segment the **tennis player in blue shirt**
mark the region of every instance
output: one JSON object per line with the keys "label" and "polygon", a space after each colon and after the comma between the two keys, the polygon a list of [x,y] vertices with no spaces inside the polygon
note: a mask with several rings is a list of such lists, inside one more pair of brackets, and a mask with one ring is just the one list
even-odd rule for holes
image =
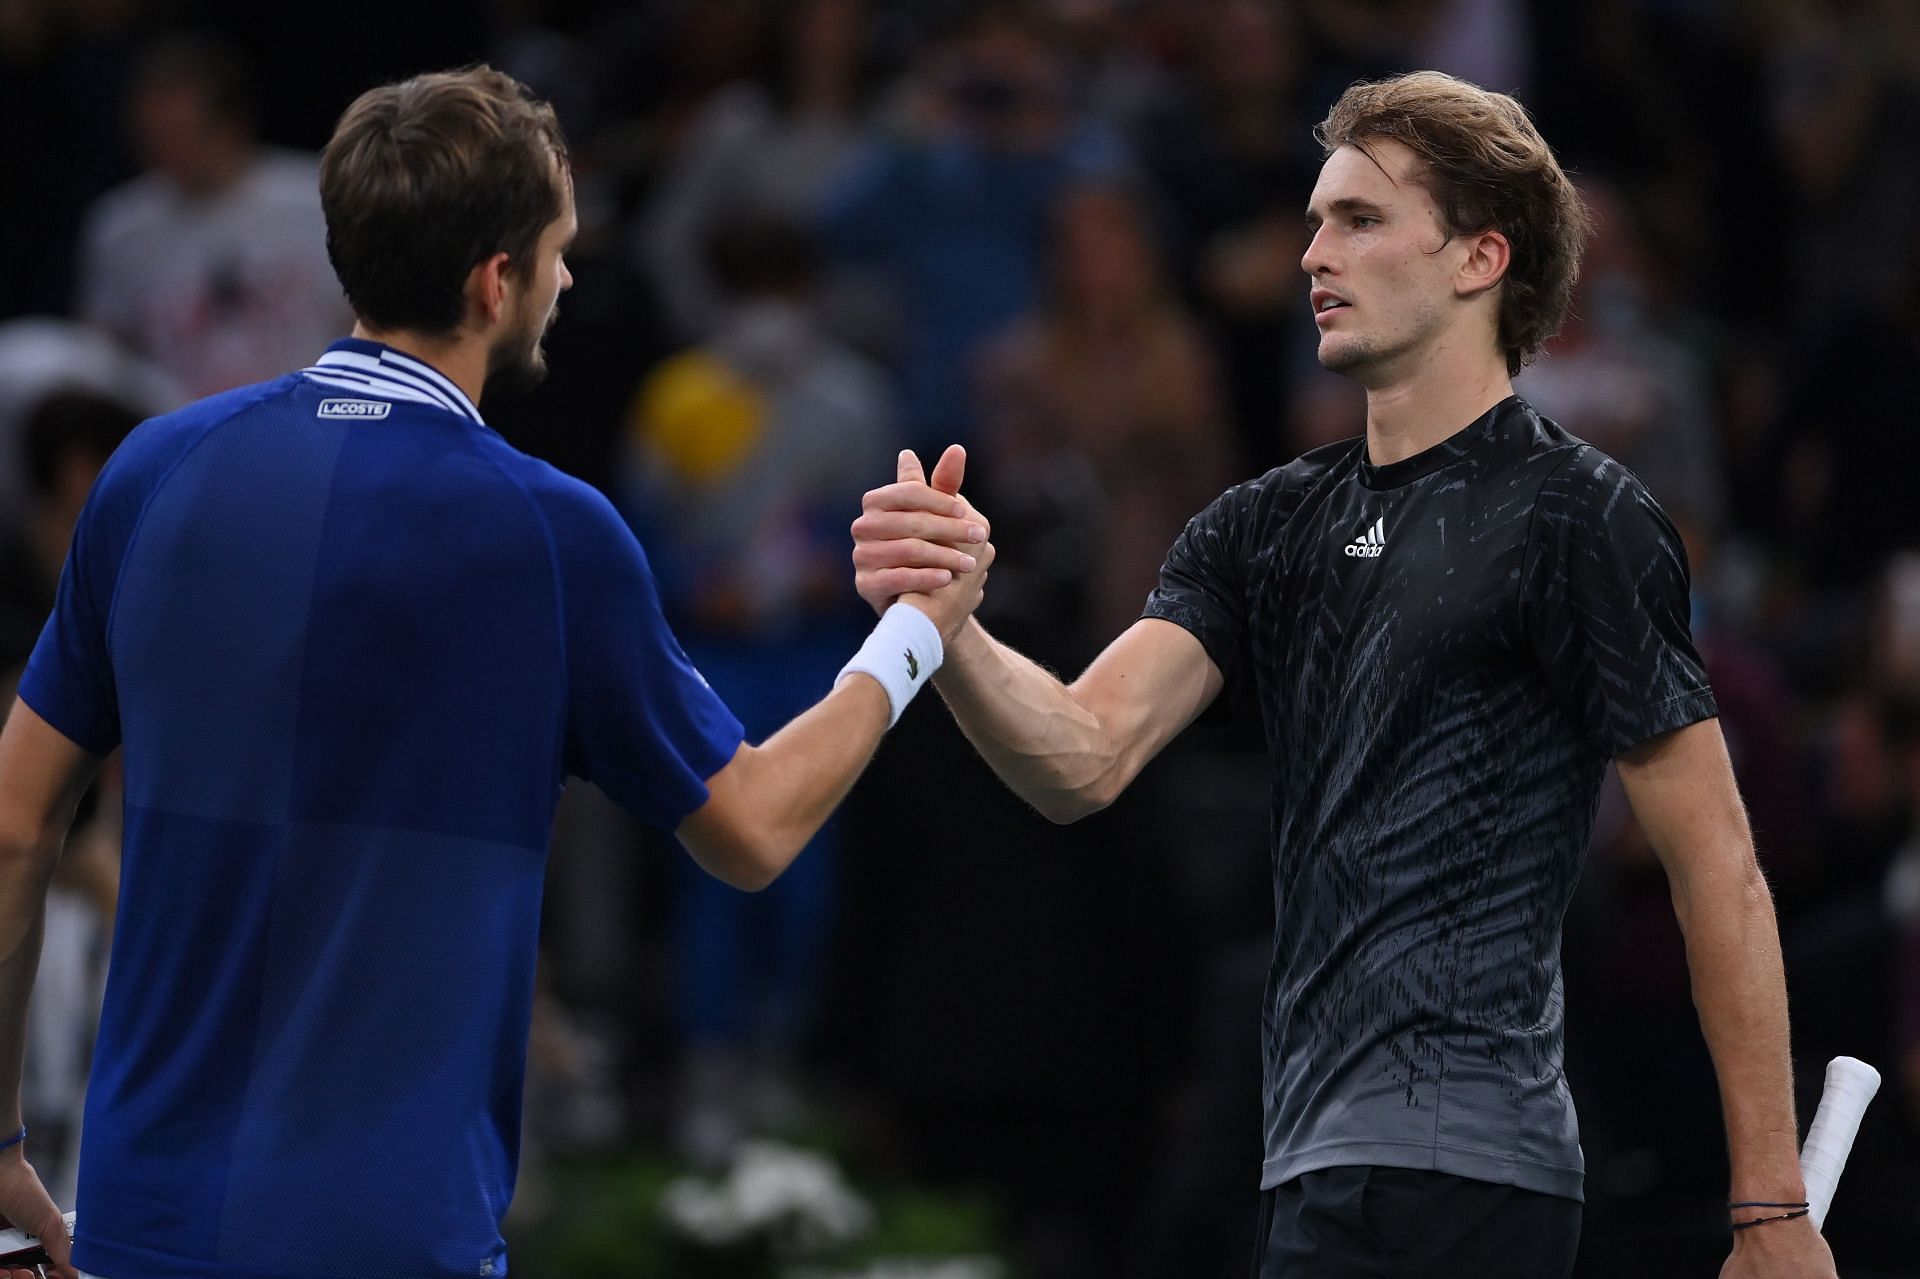
{"label": "tennis player in blue shirt", "polygon": [[[509,447],[478,411],[485,389],[537,381],[575,226],[566,145],[551,110],[509,77],[484,68],[422,77],[366,93],[343,116],[321,164],[329,251],[359,325],[305,370],[208,399],[139,427],[106,468],[80,521],[52,615],[0,739],[0,1214],[44,1238],[57,1272],[120,1279],[477,1279],[507,1272],[499,1222],[513,1191],[544,858],[557,799],[568,775],[591,779],[636,815],[674,833],[706,870],[747,890],[777,877],[842,798],[973,604],[991,554],[984,524],[956,499],[930,497],[923,531],[967,589],[889,611],[826,698],[760,746],[751,746],[664,625],[644,552],[598,492]],[[18,1093],[24,1013],[37,959],[44,894],[76,801],[100,756],[125,751],[124,887],[85,1123],[74,1242],[26,1159]]]}

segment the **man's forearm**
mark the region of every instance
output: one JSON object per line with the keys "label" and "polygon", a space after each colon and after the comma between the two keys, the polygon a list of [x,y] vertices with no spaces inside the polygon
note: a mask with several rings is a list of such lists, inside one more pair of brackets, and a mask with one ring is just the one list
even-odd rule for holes
{"label": "man's forearm", "polygon": [[1730,1148],[1732,1198],[1736,1201],[1800,1202],[1806,1195],[1799,1167],[1784,972],[1771,893],[1750,855],[1727,858],[1729,882],[1689,894],[1676,889],[1675,907],[1686,941],[1693,996],[1718,1078]]}
{"label": "man's forearm", "polygon": [[933,680],[967,738],[997,775],[1012,789],[1052,821],[1071,821],[1110,804],[1121,780],[1116,749],[1098,717],[1081,704],[1058,677],[993,638],[975,621],[970,620],[948,648],[946,662]]}
{"label": "man's forearm", "polygon": [[12,1135],[20,1127],[19,1103],[28,1005],[40,957],[44,927],[45,877],[35,873],[41,858],[27,849],[0,848],[0,1140]]}
{"label": "man's forearm", "polygon": [[675,834],[708,872],[738,888],[754,891],[772,882],[794,860],[847,795],[869,761],[890,721],[889,698],[877,681],[863,675],[847,677],[823,699],[758,746],[743,744],[731,761],[708,781],[709,800],[683,822]]}

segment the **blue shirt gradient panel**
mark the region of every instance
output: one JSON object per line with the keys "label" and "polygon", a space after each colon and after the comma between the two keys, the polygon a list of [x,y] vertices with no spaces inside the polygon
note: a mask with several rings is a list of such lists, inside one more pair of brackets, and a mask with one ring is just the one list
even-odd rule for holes
{"label": "blue shirt gradient panel", "polygon": [[450,381],[397,351],[350,339],[303,372],[213,398],[140,426],[107,466],[81,519],[53,615],[21,681],[21,697],[55,728],[97,755],[124,745],[126,801],[123,889],[82,1149],[76,1265],[114,1279],[307,1279],[503,1275],[507,1269],[498,1223],[513,1192],[545,851],[565,776],[590,778],[641,819],[670,830],[707,798],[705,781],[735,754],[743,732],[665,627],[645,553],[599,493],[506,445]]}

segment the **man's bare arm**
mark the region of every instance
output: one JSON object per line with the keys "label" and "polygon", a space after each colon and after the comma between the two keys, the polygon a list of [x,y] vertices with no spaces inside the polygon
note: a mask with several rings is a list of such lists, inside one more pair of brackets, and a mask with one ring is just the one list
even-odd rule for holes
{"label": "man's bare arm", "polygon": [[[17,698],[0,733],[0,1130],[0,1137],[12,1136],[21,1126],[20,1089],[27,1008],[39,959],[47,890],[78,803],[98,762]],[[17,1144],[0,1153],[0,1211],[44,1241],[61,1275],[71,1276],[64,1228],[57,1211],[25,1158],[25,1147]]]}
{"label": "man's bare arm", "polygon": [[1218,695],[1225,681],[1197,639],[1182,627],[1156,619],[1142,619],[1116,639],[1071,686],[993,638],[975,621],[969,621],[949,648],[947,662],[933,680],[970,741],[1001,779],[1051,821],[1067,823],[1110,805],[1143,768]]}
{"label": "man's bare arm", "polygon": [[[1667,871],[1676,916],[1684,933],[1694,1001],[1715,1067],[1729,1141],[1732,1177],[1729,1201],[1803,1202],[1806,1189],[1799,1169],[1784,974],[1772,896],[1755,858],[1751,836],[1717,719],[1663,734],[1618,758],[1617,769],[1632,809]],[[1728,1274],[1832,1276],[1832,1259],[1808,1219],[1802,1217],[1737,1232]]]}
{"label": "man's bare arm", "polygon": [[869,761],[889,723],[889,699],[879,683],[855,675],[760,745],[742,744],[731,761],[708,781],[709,799],[683,821],[675,834],[703,869],[735,887],[754,892],[768,885],[790,864],[845,797]]}
{"label": "man's bare arm", "polygon": [[[878,681],[863,675],[850,675],[822,700],[758,746],[743,744],[730,761],[708,780],[709,799],[683,821],[675,834],[705,870],[733,886],[753,891],[766,886],[790,864],[850,791],[891,722],[891,699]],[[975,565],[933,596],[917,596],[910,606],[928,615],[949,650],[957,630],[979,603],[994,553],[990,542],[976,546],[968,557]]]}
{"label": "man's bare arm", "polygon": [[40,933],[46,893],[76,808],[97,762],[17,698],[0,733],[0,1046],[0,1108],[0,1136],[10,1135],[19,1125],[17,1107],[26,1007],[38,962]]}
{"label": "man's bare arm", "polygon": [[[1072,686],[994,639],[971,617],[948,641],[946,661],[934,681],[968,738],[1003,781],[1052,821],[1067,823],[1109,805],[1151,759],[1218,695],[1225,680],[1194,635],[1171,623],[1145,618],[1116,639]],[[911,450],[898,457],[897,483],[869,492],[853,528],[857,591],[879,612],[898,597],[932,602],[962,587],[966,578],[940,590],[957,547],[984,540],[990,526],[959,493],[966,463],[965,450],[956,444],[942,454],[929,481]]]}

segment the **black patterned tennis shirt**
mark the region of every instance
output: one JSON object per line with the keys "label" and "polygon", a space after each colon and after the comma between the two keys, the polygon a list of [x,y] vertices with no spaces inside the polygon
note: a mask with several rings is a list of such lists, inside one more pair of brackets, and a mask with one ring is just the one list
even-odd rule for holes
{"label": "black patterned tennis shirt", "polygon": [[1564,1065],[1560,931],[1588,844],[1607,761],[1652,737],[1718,713],[1689,632],[1689,574],[1679,536],[1639,480],[1613,460],[1512,397],[1442,443],[1393,465],[1371,466],[1359,439],[1326,446],[1226,493],[1192,521],[1172,549],[1145,612],[1191,631],[1226,676],[1230,693],[1257,700],[1272,762],[1270,838],[1277,928],[1264,1019],[1265,1188],[1323,1166],[1367,1164],[1429,1169],[1580,1199],[1584,1169]]}

